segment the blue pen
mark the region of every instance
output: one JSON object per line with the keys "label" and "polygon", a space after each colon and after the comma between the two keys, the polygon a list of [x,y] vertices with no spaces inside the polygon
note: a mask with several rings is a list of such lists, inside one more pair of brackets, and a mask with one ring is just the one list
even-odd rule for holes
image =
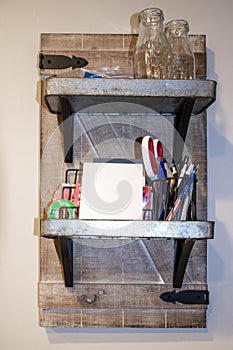
{"label": "blue pen", "polygon": [[167,172],[164,165],[166,162],[167,161],[163,158],[164,159],[161,159],[159,166],[158,177],[161,178],[167,178]]}
{"label": "blue pen", "polygon": [[159,165],[158,176],[158,180],[160,183],[160,187],[159,191],[161,192],[161,196],[160,201],[163,203],[159,206],[162,208],[160,213],[158,217],[158,220],[163,220],[165,215],[167,203],[168,202],[169,190],[169,184],[167,178],[167,171],[165,167],[165,163],[166,165],[167,163],[165,158],[162,158]]}

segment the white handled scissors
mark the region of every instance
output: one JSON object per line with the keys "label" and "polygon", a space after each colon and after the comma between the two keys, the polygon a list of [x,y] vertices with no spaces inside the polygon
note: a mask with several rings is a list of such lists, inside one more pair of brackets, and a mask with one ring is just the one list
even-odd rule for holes
{"label": "white handled scissors", "polygon": [[152,181],[156,180],[158,176],[158,170],[156,158],[157,158],[157,148],[156,150],[156,154],[155,151],[154,142],[151,136],[144,136],[142,140],[142,156],[145,169],[147,175],[150,179]]}

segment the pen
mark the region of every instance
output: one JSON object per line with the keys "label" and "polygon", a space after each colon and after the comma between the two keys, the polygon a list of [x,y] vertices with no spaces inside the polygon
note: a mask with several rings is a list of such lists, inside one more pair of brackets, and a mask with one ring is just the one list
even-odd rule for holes
{"label": "pen", "polygon": [[179,174],[178,175],[178,181],[177,186],[178,188],[180,184],[182,180],[182,179],[184,176],[186,172],[188,165],[188,157],[187,155],[184,159],[183,163],[180,168],[181,169]]}

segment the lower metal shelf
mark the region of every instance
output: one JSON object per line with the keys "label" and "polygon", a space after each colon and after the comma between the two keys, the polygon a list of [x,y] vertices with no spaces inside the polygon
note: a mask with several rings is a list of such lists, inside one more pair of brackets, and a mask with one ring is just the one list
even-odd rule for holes
{"label": "lower metal shelf", "polygon": [[136,221],[106,220],[92,220],[60,219],[41,219],[41,236],[44,237],[56,239],[60,247],[66,287],[73,287],[73,240],[85,238],[100,239],[162,239],[174,239],[174,261],[173,288],[180,288],[182,285],[185,271],[191,251],[196,240],[203,239],[212,239],[214,236],[214,222],[210,221],[146,221],[140,220]]}

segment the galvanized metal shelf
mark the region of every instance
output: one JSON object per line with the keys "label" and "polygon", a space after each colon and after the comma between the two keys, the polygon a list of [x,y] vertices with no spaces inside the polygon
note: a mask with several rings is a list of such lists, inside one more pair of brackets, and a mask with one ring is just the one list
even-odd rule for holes
{"label": "galvanized metal shelf", "polygon": [[65,219],[41,219],[41,236],[57,239],[61,249],[66,287],[73,287],[73,239],[91,238],[102,239],[174,239],[174,264],[173,287],[179,289],[182,285],[183,279],[189,256],[196,239],[211,239],[214,235],[214,222],[196,221],[149,221],[137,220],[133,221],[113,220],[87,220]]}
{"label": "galvanized metal shelf", "polygon": [[[127,102],[135,104],[135,111],[137,111],[137,105],[145,106],[150,108],[161,114],[176,114],[184,100],[189,98],[194,99],[194,104],[192,110],[192,114],[198,114],[205,110],[215,99],[216,82],[211,80],[166,80],[144,79],[107,79],[94,78],[89,79],[85,78],[66,78],[52,77],[45,80],[45,99],[51,112],[54,113],[62,113],[62,107],[59,99],[65,96],[69,103],[73,113],[80,111],[91,106],[109,102]],[[126,106],[127,113],[129,106]],[[106,105],[104,107],[106,112]]]}
{"label": "galvanized metal shelf", "polygon": [[214,222],[210,221],[209,222],[203,221],[159,221],[137,220],[89,220],[67,219],[41,219],[41,235],[46,237],[55,238],[64,236],[68,238],[99,238],[105,239],[107,238],[112,239],[116,238],[121,239],[148,239],[152,238],[156,239],[160,238],[173,239],[209,239],[213,238],[214,232]]}
{"label": "galvanized metal shelf", "polygon": [[179,164],[191,114],[198,114],[202,112],[215,101],[216,91],[216,82],[211,80],[166,80],[144,79],[106,79],[96,78],[92,79],[80,78],[67,78],[51,77],[45,80],[45,100],[51,113],[61,114],[62,118],[62,122],[66,121],[63,131],[64,139],[64,152],[65,162],[70,163],[73,161],[73,121],[72,114],[86,109],[98,105],[98,112],[112,112],[112,106],[109,102],[121,102],[120,112],[131,113],[139,112],[139,106],[147,107],[161,114],[172,115],[176,115],[176,119],[175,126],[180,136],[174,140],[174,159]]}

